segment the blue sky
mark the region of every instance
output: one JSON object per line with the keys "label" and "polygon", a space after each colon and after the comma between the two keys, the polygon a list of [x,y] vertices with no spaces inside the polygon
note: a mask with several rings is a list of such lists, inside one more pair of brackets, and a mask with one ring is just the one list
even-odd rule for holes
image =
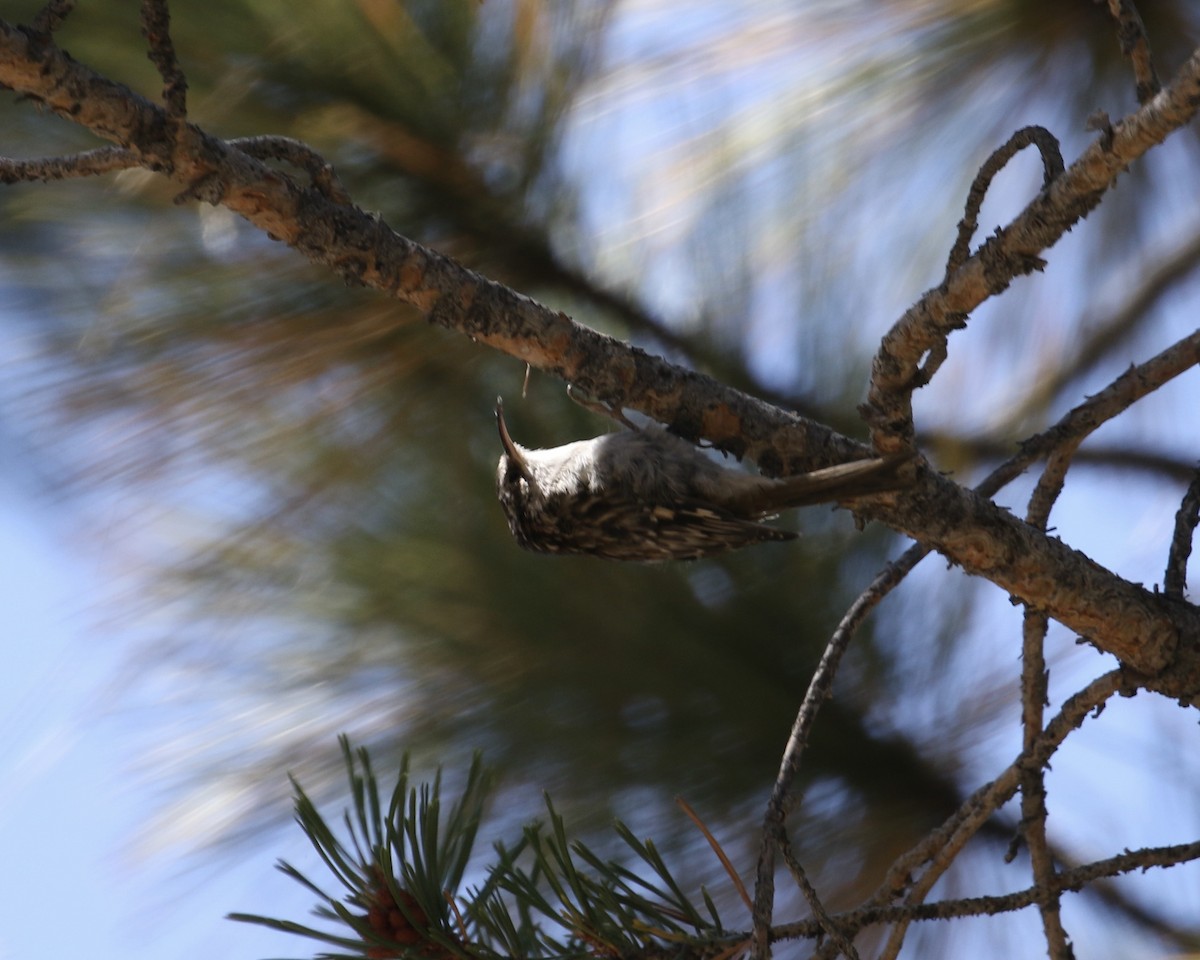
{"label": "blue sky", "polygon": [[102,558],[87,555],[72,541],[61,511],[6,483],[0,473],[0,609],[4,610],[7,668],[0,673],[0,846],[8,868],[0,895],[0,960],[36,960],[63,955],[63,934],[69,934],[69,953],[84,952],[93,960],[203,960],[312,955],[307,942],[221,919],[233,909],[301,919],[312,899],[271,867],[278,855],[303,865],[308,857],[301,834],[291,829],[278,831],[211,862],[186,849],[146,857],[137,852],[142,826],[156,811],[153,786],[133,770],[146,737],[133,716],[122,712],[116,683],[131,640],[112,626],[101,626]]}

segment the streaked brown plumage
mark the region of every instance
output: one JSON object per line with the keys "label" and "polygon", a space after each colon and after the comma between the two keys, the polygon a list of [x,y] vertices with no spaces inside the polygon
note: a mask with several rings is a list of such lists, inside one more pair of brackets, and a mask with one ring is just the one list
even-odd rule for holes
{"label": "streaked brown plumage", "polygon": [[762,542],[792,540],[798,535],[758,522],[782,510],[891,490],[907,485],[896,471],[909,457],[856,461],[777,480],[721,466],[687,441],[656,427],[623,431],[543,450],[524,448],[510,438],[498,399],[496,413],[503,448],[497,471],[498,496],[514,537],[525,549],[554,554],[580,554],[637,562],[698,559]]}

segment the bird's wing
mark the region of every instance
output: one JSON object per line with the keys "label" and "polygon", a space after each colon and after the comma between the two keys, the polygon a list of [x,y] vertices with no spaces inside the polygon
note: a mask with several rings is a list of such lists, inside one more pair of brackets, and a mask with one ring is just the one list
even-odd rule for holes
{"label": "bird's wing", "polygon": [[556,553],[582,553],[618,560],[645,562],[699,559],[760,542],[793,540],[796,533],[737,517],[715,506],[699,501],[684,501],[668,504],[607,497],[578,497],[572,501],[572,513],[561,513],[563,519],[546,544],[546,551]]}

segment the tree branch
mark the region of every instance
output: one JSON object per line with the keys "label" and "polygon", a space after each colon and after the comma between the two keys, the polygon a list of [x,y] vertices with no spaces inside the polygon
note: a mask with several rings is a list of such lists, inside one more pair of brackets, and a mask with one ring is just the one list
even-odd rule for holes
{"label": "tree branch", "polygon": [[755,956],[761,958],[767,957],[774,900],[774,851],[787,843],[786,826],[788,798],[821,705],[832,696],[833,682],[842,658],[859,626],[884,597],[893,590],[929,551],[918,544],[912,547],[898,560],[887,565],[855,600],[842,618],[830,639],[815,670],[788,739],[768,803],[761,834],[753,913]]}
{"label": "tree branch", "polygon": [[1174,130],[1190,121],[1200,107],[1200,51],[1194,52],[1170,86],[1097,139],[1064,173],[1054,179],[1008,226],[1001,228],[971,257],[948,276],[939,287],[927,292],[896,324],[885,337],[874,362],[869,397],[862,411],[872,427],[877,448],[886,449],[913,442],[911,392],[920,382],[921,363],[927,354],[941,350],[948,335],[963,326],[967,317],[981,302],[1003,291],[1016,278],[1042,268],[1041,254],[1094,208],[1122,170]]}
{"label": "tree branch", "polygon": [[[133,152],[147,168],[161,172],[185,188],[185,194],[219,202],[311,259],[422,310],[430,321],[470,337],[577,386],[601,401],[636,409],[691,438],[706,437],[720,448],[755,460],[771,475],[861,458],[868,451],[845,436],[597,333],[396,234],[378,219],[294,180],[74,61],[49,41],[0,20],[0,81]],[[911,535],[1063,623],[1144,674],[1157,675],[1174,661],[1182,636],[1200,636],[1200,615],[1115,576],[1086,557],[922,467],[911,492],[870,497],[871,516]],[[1200,57],[1197,52],[1160,94],[1091,146],[1011,223],[987,241],[943,286],[927,293],[892,329],[877,357],[867,410],[880,449],[899,442],[889,423],[924,354],[980,302],[1035,266],[1041,253],[1096,205],[1120,172],[1200,110]],[[1159,686],[1186,696],[1200,688],[1200,656],[1188,644],[1188,655]]]}
{"label": "tree branch", "polygon": [[1118,27],[1118,39],[1122,54],[1129,58],[1134,72],[1137,101],[1143,104],[1160,91],[1161,87],[1153,62],[1148,39],[1142,20],[1132,0],[1108,0],[1108,8]]}
{"label": "tree branch", "polygon": [[1070,383],[1120,346],[1129,343],[1145,325],[1145,321],[1155,315],[1153,309],[1163,297],[1191,276],[1200,261],[1200,231],[1192,238],[1156,260],[1153,270],[1106,317],[1083,322],[1082,342],[1069,347],[1066,357],[1056,351],[1052,359],[1048,357],[1042,362],[1042,369],[1035,374],[1014,411],[1006,419],[1006,424],[1019,425],[1042,409]]}
{"label": "tree branch", "polygon": [[820,926],[822,933],[826,934],[839,953],[849,960],[859,960],[859,954],[850,939],[830,916],[821,902],[815,889],[792,850],[786,834],[780,837],[780,852],[788,868],[810,907]]}
{"label": "tree branch", "polygon": [[75,0],[49,0],[35,17],[31,25],[32,30],[40,36],[49,37],[62,23],[75,7]]}
{"label": "tree branch", "polygon": [[1174,531],[1169,551],[1164,583],[1164,592],[1168,597],[1183,601],[1187,579],[1187,564],[1192,551],[1192,538],[1200,518],[1200,470],[1197,470],[1182,500],[1176,515]]}
{"label": "tree branch", "polygon": [[978,215],[992,180],[1016,153],[1030,145],[1037,146],[1043,163],[1043,187],[1048,186],[1065,168],[1058,141],[1048,130],[1039,126],[1029,126],[1016,131],[1003,146],[997,149],[980,168],[969,190],[963,217],[958,226],[957,237],[948,257],[945,273],[945,282],[949,282],[951,277],[968,259],[970,242],[978,226]]}
{"label": "tree branch", "polygon": [[119,147],[102,147],[72,155],[19,160],[0,157],[0,184],[37,181],[45,182],[101,175],[114,171],[140,167],[142,162],[130,151]]}
{"label": "tree branch", "polygon": [[182,121],[188,115],[186,102],[187,84],[185,76],[179,64],[170,34],[170,15],[167,0],[141,0],[141,17],[142,31],[149,45],[148,57],[154,65],[163,80],[163,100],[167,110],[172,117]]}
{"label": "tree branch", "polygon": [[[1051,960],[1074,960],[1062,922],[1060,897],[1055,885],[1057,877],[1047,834],[1046,789],[1042,765],[1027,764],[1021,771],[1021,830],[1029,850],[1034,884],[1042,893],[1038,905]],[[1033,753],[1043,732],[1044,711],[1048,701],[1048,676],[1044,647],[1049,621],[1043,612],[1026,609],[1023,623],[1021,688],[1023,751],[1028,755]],[[1052,453],[1031,497],[1026,521],[1044,531],[1054,503],[1062,491],[1073,454],[1082,437],[1058,448]]]}
{"label": "tree branch", "polygon": [[[1147,685],[1170,696],[1184,696],[1200,682],[1200,652],[1192,638],[1200,636],[1200,619],[1194,609],[1167,602],[1141,587],[1122,581],[1121,598],[1107,592],[1112,583],[1096,573],[1103,568],[1030,525],[998,520],[1002,511],[989,501],[976,500],[970,508],[976,511],[957,518],[944,513],[946,501],[939,499],[939,508],[929,509],[919,527],[904,530],[950,558],[969,557],[963,568],[1003,586],[1033,608],[1044,611],[1144,674],[1155,675],[1160,669],[1147,667],[1160,656],[1179,657],[1172,670]],[[990,496],[1040,458],[1066,446],[1073,447],[1094,430],[1166,382],[1200,363],[1200,331],[1196,331],[1139,366],[1132,367],[1106,388],[1069,412],[1052,428],[1024,442],[1021,453],[1001,466],[976,487],[976,492]],[[1089,617],[1086,607],[1106,606],[1111,600],[1114,616],[1134,616],[1138,624],[1120,641],[1099,623],[1082,628]],[[1044,560],[1081,579],[1073,583],[1037,581],[1038,590],[1030,592],[1032,571]],[[895,527],[895,509],[890,509],[879,517]],[[1082,606],[1068,612],[1068,595],[1075,597]],[[948,543],[935,528],[945,522]],[[985,542],[992,553],[975,553]],[[875,518],[877,509],[874,505],[864,514]],[[914,505],[914,493],[900,507]],[[1097,629],[1109,636],[1097,643]],[[993,529],[996,540],[984,532]],[[1179,637],[1190,638],[1180,646]],[[1007,539],[1003,547],[995,541]]]}
{"label": "tree branch", "polygon": [[[990,916],[1022,909],[1036,903],[1043,892],[1036,885],[1011,893],[924,903],[864,907],[832,915],[830,919],[844,930],[858,930],[874,924],[946,919],[971,916]],[[1200,841],[1190,843],[1146,848],[1127,852],[1065,871],[1059,875],[1056,885],[1058,893],[1078,891],[1099,879],[1136,871],[1144,871],[1152,867],[1167,867],[1200,859]],[[776,939],[799,939],[820,936],[821,927],[815,919],[780,925],[773,932]]]}
{"label": "tree branch", "polygon": [[[992,815],[1014,795],[1020,784],[1022,771],[1026,765],[1043,767],[1065,739],[1113,695],[1127,688],[1128,680],[1118,669],[1096,679],[1067,700],[1060,710],[1037,738],[1031,750],[1025,750],[994,780],[978,789],[962,803],[955,813],[908,852],[894,861],[880,886],[860,909],[867,910],[886,905],[903,896],[906,905],[911,907],[921,903],[967,842]],[[898,954],[909,923],[915,916],[903,914],[896,922],[882,956]]]}
{"label": "tree branch", "polygon": [[352,204],[352,200],[337,176],[333,166],[307,144],[290,137],[265,135],[232,139],[226,142],[250,156],[260,160],[273,159],[288,163],[307,172],[312,182],[324,195],[335,203],[348,205]]}

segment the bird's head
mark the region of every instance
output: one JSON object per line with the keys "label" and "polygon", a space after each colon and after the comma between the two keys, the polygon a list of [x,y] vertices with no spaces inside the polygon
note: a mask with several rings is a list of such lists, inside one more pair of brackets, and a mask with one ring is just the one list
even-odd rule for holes
{"label": "bird's head", "polygon": [[500,439],[503,447],[497,466],[497,489],[499,501],[514,535],[523,543],[526,538],[523,528],[526,521],[530,501],[540,499],[541,493],[529,458],[530,451],[516,443],[510,435],[504,417],[502,399],[497,397],[495,411]]}

